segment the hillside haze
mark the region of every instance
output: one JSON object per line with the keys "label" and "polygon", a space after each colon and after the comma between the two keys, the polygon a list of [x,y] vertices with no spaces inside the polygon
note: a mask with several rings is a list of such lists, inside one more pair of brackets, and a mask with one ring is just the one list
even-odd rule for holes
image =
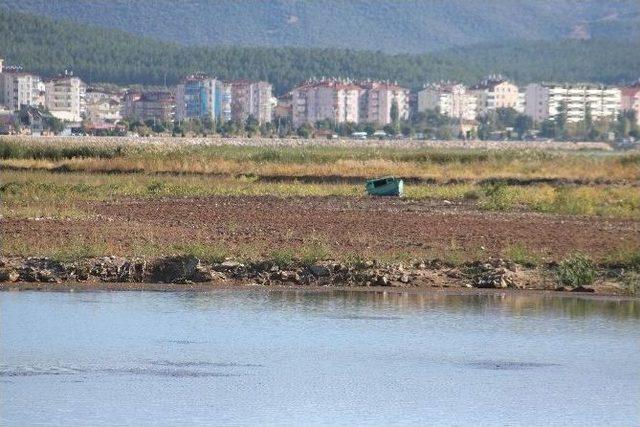
{"label": "hillside haze", "polygon": [[445,0],[430,1],[410,0],[403,1],[387,0],[270,0],[188,0],[0,0],[0,7],[61,19],[71,19],[79,22],[117,29],[160,40],[192,45],[335,47],[362,50],[379,50],[391,53],[415,53],[478,43],[505,42],[517,40],[556,40],[569,38],[632,41],[640,40],[640,2],[636,0],[605,1],[599,0],[493,0],[489,1]]}
{"label": "hillside haze", "polygon": [[332,48],[275,47],[189,47],[132,35],[125,32],[13,12],[0,8],[0,55],[7,64],[21,65],[27,70],[50,76],[67,69],[73,70],[88,82],[109,82],[121,84],[173,84],[185,75],[199,70],[225,79],[242,78],[268,80],[279,95],[308,77],[347,76],[355,78],[372,78],[395,81],[414,89],[429,81],[449,79],[472,83],[489,73],[501,73],[520,83],[545,80],[579,81],[583,80],[613,83],[638,79],[640,43],[605,40],[524,41],[476,45],[423,54],[388,54]]}

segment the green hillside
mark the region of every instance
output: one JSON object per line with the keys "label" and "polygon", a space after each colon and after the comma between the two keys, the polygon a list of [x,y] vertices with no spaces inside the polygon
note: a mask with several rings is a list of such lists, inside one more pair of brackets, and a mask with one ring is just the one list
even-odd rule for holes
{"label": "green hillside", "polygon": [[213,47],[187,47],[138,37],[126,33],[10,12],[0,9],[0,54],[8,64],[20,64],[27,70],[49,76],[70,68],[88,82],[138,83],[149,84],[175,83],[182,75],[200,70],[222,78],[247,78],[268,80],[273,83],[277,92],[281,93],[308,77],[337,76],[396,80],[412,88],[420,87],[425,82],[447,78],[470,83],[489,73],[501,73],[522,83],[541,80],[589,80],[609,83],[637,79],[640,72],[640,43],[623,43],[610,41],[514,42],[498,45],[484,45],[419,55],[400,54],[390,55],[367,51],[354,51],[338,49]]}
{"label": "green hillside", "polygon": [[117,29],[161,40],[191,45],[334,47],[362,50],[379,50],[391,53],[411,52],[415,53],[479,43],[507,42],[517,40],[557,40],[569,37],[611,38],[629,41],[640,41],[640,2],[636,0],[495,0],[487,1],[449,0],[228,0],[0,0],[0,7],[62,19],[72,19],[79,22]]}

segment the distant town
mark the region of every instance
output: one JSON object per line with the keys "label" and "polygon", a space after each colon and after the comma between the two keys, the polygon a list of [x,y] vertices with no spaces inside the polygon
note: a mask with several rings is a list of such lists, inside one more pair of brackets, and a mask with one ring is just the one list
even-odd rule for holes
{"label": "distant town", "polygon": [[150,89],[121,87],[109,84],[89,85],[69,70],[46,80],[17,66],[4,66],[0,58],[0,134],[49,135],[138,135],[169,134],[173,136],[206,135],[283,137],[284,136],[338,138],[494,139],[536,139],[618,141],[633,143],[639,138],[638,119],[640,115],[640,81],[622,86],[610,86],[592,83],[533,83],[520,87],[502,75],[491,75],[471,86],[449,81],[428,82],[419,90],[413,91],[394,82],[321,77],[304,81],[280,97],[275,97],[270,82],[245,80],[222,80],[201,73],[185,76],[177,86]]}

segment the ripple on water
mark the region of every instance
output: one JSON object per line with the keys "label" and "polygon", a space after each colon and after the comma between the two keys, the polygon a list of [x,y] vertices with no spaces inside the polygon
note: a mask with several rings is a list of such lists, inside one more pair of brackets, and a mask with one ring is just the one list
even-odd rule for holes
{"label": "ripple on water", "polygon": [[180,368],[189,367],[264,367],[264,365],[260,364],[245,363],[233,362],[220,362],[198,361],[174,361],[161,360],[157,361],[151,361],[150,364],[152,365],[172,367],[182,367]]}
{"label": "ripple on water", "polygon": [[145,366],[123,367],[94,367],[84,368],[57,366],[4,366],[0,368],[0,378],[6,379],[20,377],[53,376],[65,376],[79,374],[99,374],[155,376],[179,378],[222,377],[235,377],[247,375],[247,373],[210,370],[203,368],[228,368],[237,367],[241,368],[262,367],[264,365],[229,362],[214,362],[198,361],[190,362],[154,361]]}
{"label": "ripple on water", "polygon": [[515,361],[491,360],[483,360],[479,361],[466,362],[462,365],[477,369],[498,370],[522,370],[538,368],[551,367],[560,365],[553,363],[525,362]]}
{"label": "ripple on water", "polygon": [[363,315],[351,314],[353,315],[335,316],[329,316],[329,318],[340,320],[378,320],[382,321],[387,320],[400,320],[403,318],[400,316],[385,316],[367,315]]}

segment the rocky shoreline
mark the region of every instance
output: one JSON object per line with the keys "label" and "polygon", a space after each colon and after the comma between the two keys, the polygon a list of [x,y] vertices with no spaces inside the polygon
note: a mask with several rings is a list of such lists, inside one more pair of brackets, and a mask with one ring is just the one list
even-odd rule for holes
{"label": "rocky shoreline", "polygon": [[[74,283],[84,289],[92,289],[142,290],[147,287],[154,290],[161,288],[174,290],[205,289],[212,286],[240,286],[244,285],[300,287],[427,288],[525,289],[597,293],[603,295],[623,295],[629,293],[623,284],[624,269],[602,271],[593,286],[572,288],[559,285],[552,264],[535,267],[524,266],[500,259],[493,259],[454,266],[437,260],[412,262],[407,264],[385,264],[375,261],[347,264],[334,261],[323,261],[311,264],[295,263],[281,266],[272,261],[255,262],[246,264],[231,260],[220,262],[210,262],[191,256],[173,256],[151,259],[109,256],[70,262],[64,262],[42,257],[12,258],[0,258],[0,290],[20,289],[55,290],[57,286],[64,290]],[[111,284],[122,284],[125,286],[104,286]]]}

